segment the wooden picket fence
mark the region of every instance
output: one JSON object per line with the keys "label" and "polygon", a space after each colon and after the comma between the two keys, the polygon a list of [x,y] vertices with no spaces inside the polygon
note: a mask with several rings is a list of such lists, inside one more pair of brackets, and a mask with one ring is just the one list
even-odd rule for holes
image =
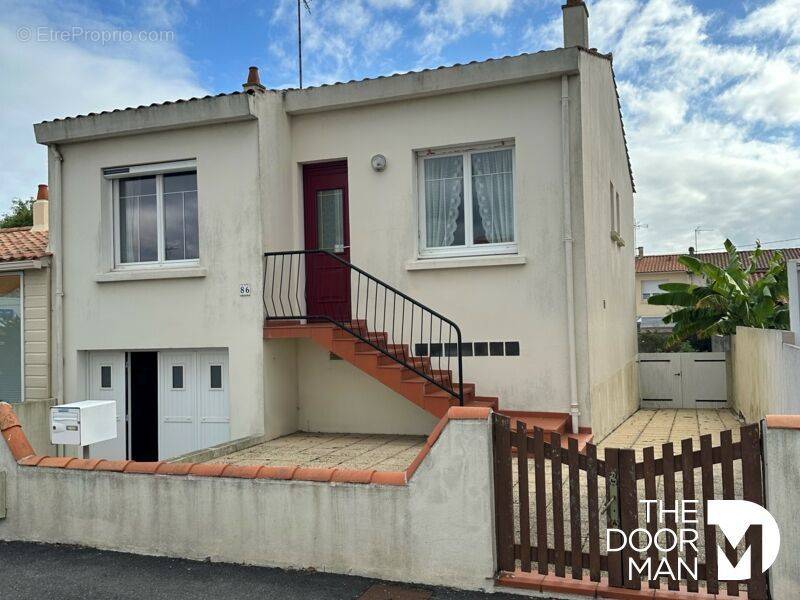
{"label": "wooden picket fence", "polygon": [[[665,582],[667,590],[678,590],[682,582],[688,592],[703,591],[699,584],[704,581],[706,593],[717,594],[721,587],[731,596],[739,596],[740,582],[718,582],[716,527],[705,523],[706,501],[715,499],[715,483],[721,478],[722,492],[716,499],[744,499],[764,506],[760,432],[757,424],[741,427],[739,441],[734,442],[731,430],[721,432],[719,446],[713,447],[711,434],[700,437],[700,450],[694,450],[692,439],[682,439],[679,454],[675,455],[672,443],[663,444],[661,458],[655,458],[655,447],[644,449],[642,462],[637,462],[634,449],[604,449],[604,459],[598,459],[596,446],[588,443],[583,454],[579,452],[577,440],[570,437],[567,448],[562,448],[562,436],[557,433],[548,435],[538,428],[530,435],[524,422],[517,422],[514,432],[508,417],[494,413],[493,423],[495,507],[498,565],[500,572],[531,572],[534,566],[539,574],[555,576],[585,581],[587,570],[589,580],[598,583],[605,572],[611,587],[642,589],[642,584],[658,590]],[[642,526],[654,537],[659,526],[654,519],[647,521],[640,513],[640,500],[658,500],[658,480],[662,481],[664,506],[674,508],[676,503],[676,474],[680,474],[683,500],[698,500],[697,535],[705,556],[696,557],[690,546],[681,559],[690,565],[697,558],[697,579],[692,578],[690,573],[682,580],[665,577],[642,582],[637,572],[627,577],[629,558],[649,558],[656,564],[665,559],[673,573],[679,572],[679,548],[661,554],[654,544],[643,555],[627,547],[617,552],[601,551],[601,518],[607,528],[621,529],[629,535]],[[753,525],[744,538],[751,551],[752,578],[745,582],[749,600],[767,600],[766,578],[761,572],[761,537],[759,527]],[[734,473],[738,461],[741,469],[741,498],[737,498]],[[732,565],[737,563],[737,550],[726,541],[726,555]],[[677,534],[675,515],[666,514],[664,526]],[[567,504],[568,528],[565,533],[565,491]],[[700,486],[695,486],[695,472],[700,469]],[[514,453],[518,486],[514,485]],[[528,470],[533,460],[532,483]],[[566,468],[567,486],[562,478]],[[715,476],[714,465],[721,465]]]}

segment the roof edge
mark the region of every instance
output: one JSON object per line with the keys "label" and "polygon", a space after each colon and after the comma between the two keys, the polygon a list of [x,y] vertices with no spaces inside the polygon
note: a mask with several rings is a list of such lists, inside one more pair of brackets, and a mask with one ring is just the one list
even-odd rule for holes
{"label": "roof edge", "polygon": [[579,48],[561,48],[552,50],[437,68],[383,77],[303,89],[284,90],[284,108],[287,114],[297,115],[425,97],[482,89],[556,77],[566,74],[579,73]]}
{"label": "roof edge", "polygon": [[68,143],[150,132],[255,119],[249,93],[236,93],[130,108],[38,123],[34,127],[36,141],[41,144]]}

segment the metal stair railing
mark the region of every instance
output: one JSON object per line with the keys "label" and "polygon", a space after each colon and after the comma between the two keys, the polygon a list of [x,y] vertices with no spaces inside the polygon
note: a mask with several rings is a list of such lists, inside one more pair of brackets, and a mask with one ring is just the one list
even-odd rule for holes
{"label": "metal stair railing", "polygon": [[[266,321],[286,321],[327,322],[335,325],[455,398],[463,407],[464,397],[461,331],[457,324],[430,308],[333,253],[326,250],[295,250],[264,253],[263,301]],[[347,278],[336,272],[347,271]]]}

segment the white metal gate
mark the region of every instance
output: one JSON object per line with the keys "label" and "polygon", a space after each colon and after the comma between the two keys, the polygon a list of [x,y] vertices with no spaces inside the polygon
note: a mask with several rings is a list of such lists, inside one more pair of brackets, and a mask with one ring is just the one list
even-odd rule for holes
{"label": "white metal gate", "polygon": [[724,408],[728,405],[726,356],[724,352],[693,352],[689,353],[639,353],[639,383],[641,408]]}

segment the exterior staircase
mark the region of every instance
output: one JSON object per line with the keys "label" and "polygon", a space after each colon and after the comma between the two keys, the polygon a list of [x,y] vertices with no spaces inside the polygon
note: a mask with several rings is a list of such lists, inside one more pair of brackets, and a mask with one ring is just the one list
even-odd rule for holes
{"label": "exterior staircase", "polygon": [[[385,353],[410,355],[408,347],[398,348],[386,343],[387,333],[367,331],[364,322],[351,322],[350,326],[360,332],[361,336],[384,348],[384,352],[365,342],[339,326],[328,322],[316,323],[304,323],[298,320],[272,320],[267,321],[262,334],[266,340],[287,339],[308,339],[351,364],[405,398],[438,418],[444,416],[449,407],[459,405],[459,399],[420,376],[414,371],[391,358]],[[524,421],[529,431],[536,427],[543,429],[545,433],[556,432],[562,434],[562,444],[566,447],[569,437],[578,437],[580,451],[592,438],[591,433],[585,431],[573,436],[571,432],[571,416],[564,413],[506,411],[500,410],[498,397],[477,395],[475,383],[463,383],[463,405],[487,407],[510,417],[513,429],[517,421]],[[414,357],[409,360],[417,361],[419,366],[431,373],[430,359],[426,357]],[[452,373],[448,371],[434,372],[437,379],[448,383],[452,382]],[[454,388],[457,392],[460,384],[454,384]]]}
{"label": "exterior staircase", "polygon": [[[323,249],[265,252],[263,297],[265,313],[264,338],[268,340],[285,339],[308,339],[354,366],[437,418],[443,417],[452,405],[487,407],[510,417],[513,429],[518,421],[524,421],[528,430],[536,428],[561,434],[562,443],[566,446],[572,430],[571,415],[560,413],[502,411],[497,397],[478,395],[475,384],[463,382],[461,330],[455,322],[332,252]],[[578,434],[580,449],[592,438],[589,431]]]}

